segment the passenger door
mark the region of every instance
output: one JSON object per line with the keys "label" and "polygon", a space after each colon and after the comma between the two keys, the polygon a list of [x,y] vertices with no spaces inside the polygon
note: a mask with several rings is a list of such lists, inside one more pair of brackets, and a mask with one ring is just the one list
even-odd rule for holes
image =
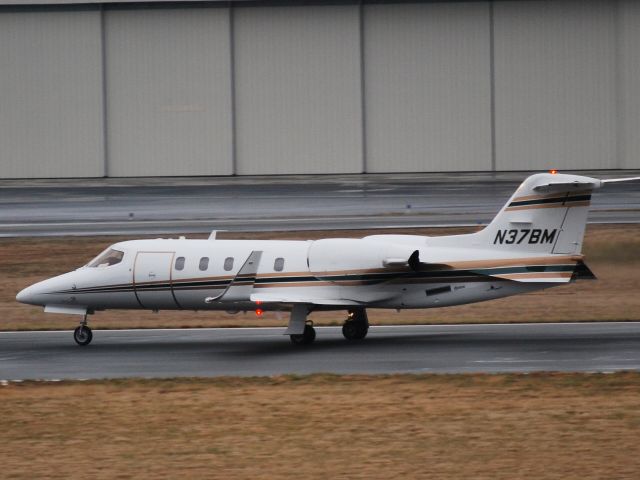
{"label": "passenger door", "polygon": [[175,252],[138,252],[136,256],[133,272],[133,280],[134,290],[139,303],[143,308],[150,309],[173,309],[178,308],[173,294],[171,273]]}

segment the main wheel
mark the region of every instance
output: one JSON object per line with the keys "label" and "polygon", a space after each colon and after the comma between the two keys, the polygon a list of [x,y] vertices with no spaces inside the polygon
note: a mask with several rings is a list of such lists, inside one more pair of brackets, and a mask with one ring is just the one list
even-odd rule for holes
{"label": "main wheel", "polygon": [[293,344],[298,345],[306,345],[311,344],[315,340],[316,334],[315,330],[313,326],[306,324],[303,334],[290,335],[290,339]]}
{"label": "main wheel", "polygon": [[349,320],[351,321],[346,321],[342,328],[342,332],[344,337],[348,340],[361,340],[365,338],[368,332],[368,325],[362,322],[358,322]]}
{"label": "main wheel", "polygon": [[92,331],[87,325],[82,325],[77,327],[74,331],[74,339],[77,344],[81,346],[85,346],[92,342]]}

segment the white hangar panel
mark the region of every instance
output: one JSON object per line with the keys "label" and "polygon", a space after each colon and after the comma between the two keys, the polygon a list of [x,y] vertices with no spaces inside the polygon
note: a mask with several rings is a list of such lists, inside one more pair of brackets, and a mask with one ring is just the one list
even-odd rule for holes
{"label": "white hangar panel", "polygon": [[379,5],[366,5],[364,11],[366,127],[367,172],[491,170],[490,20],[488,3],[446,3]]}
{"label": "white hangar panel", "polygon": [[212,175],[232,173],[229,12],[222,8],[107,10],[105,14],[107,82],[107,141],[108,161],[107,168],[109,176],[129,176]]}
{"label": "white hangar panel", "polygon": [[619,118],[620,122],[618,126],[619,138],[619,167],[636,169],[640,168],[640,54],[640,3],[636,0],[622,0],[619,6],[619,40],[620,82],[618,95]]}
{"label": "white hangar panel", "polygon": [[237,8],[234,12],[237,156],[237,173],[244,174],[334,173],[360,172],[362,168],[362,146],[359,29],[358,6],[300,6],[292,7]]}
{"label": "white hangar panel", "polygon": [[103,129],[101,73],[100,20],[99,11],[37,12],[0,12],[0,178],[39,178],[103,176],[103,158],[102,139]]}
{"label": "white hangar panel", "polygon": [[614,3],[606,1],[558,1],[542,1],[496,2],[494,11],[495,27],[495,66],[496,166],[498,170],[537,170],[555,167],[565,169],[615,168],[615,56]]}

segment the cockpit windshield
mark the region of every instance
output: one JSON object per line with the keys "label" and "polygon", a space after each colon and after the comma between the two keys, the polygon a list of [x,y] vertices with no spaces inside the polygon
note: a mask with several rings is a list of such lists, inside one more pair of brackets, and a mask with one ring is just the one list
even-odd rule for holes
{"label": "cockpit windshield", "polygon": [[86,266],[91,268],[112,266],[121,262],[124,256],[124,252],[110,248],[109,248],[98,256]]}

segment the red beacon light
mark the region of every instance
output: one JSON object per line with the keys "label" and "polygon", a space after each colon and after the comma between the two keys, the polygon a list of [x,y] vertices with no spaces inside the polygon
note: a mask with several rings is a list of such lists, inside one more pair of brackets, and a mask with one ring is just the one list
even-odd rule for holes
{"label": "red beacon light", "polygon": [[558,170],[556,169],[550,169],[549,172],[550,174],[554,175],[558,173]]}
{"label": "red beacon light", "polygon": [[259,317],[263,315],[263,309],[262,309],[259,307],[262,303],[262,301],[259,301],[259,300],[255,302],[258,308],[255,309],[255,314]]}

